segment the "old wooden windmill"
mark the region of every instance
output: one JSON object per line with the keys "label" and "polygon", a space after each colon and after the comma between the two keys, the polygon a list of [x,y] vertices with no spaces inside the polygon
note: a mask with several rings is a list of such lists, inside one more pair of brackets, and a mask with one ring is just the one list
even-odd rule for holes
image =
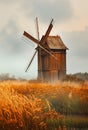
{"label": "old wooden windmill", "polygon": [[61,36],[49,36],[50,33],[52,29],[53,25],[53,19],[52,19],[46,32],[45,35],[42,36],[41,40],[39,40],[39,34],[38,23],[38,19],[36,18],[37,27],[38,39],[35,38],[25,31],[24,31],[23,35],[29,39],[31,40],[38,45],[34,54],[30,61],[28,66],[26,70],[27,71],[31,64],[37,52],[38,52],[38,78],[41,79],[46,82],[56,82],[61,79],[64,79],[66,76],[66,50],[68,49],[64,44],[60,37]]}

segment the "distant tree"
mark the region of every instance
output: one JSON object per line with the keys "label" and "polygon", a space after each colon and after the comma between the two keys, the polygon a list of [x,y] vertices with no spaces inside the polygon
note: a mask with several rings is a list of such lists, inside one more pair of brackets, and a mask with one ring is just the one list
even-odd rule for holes
{"label": "distant tree", "polygon": [[0,74],[0,79],[1,81],[6,80],[15,80],[16,79],[15,76],[11,76],[7,73],[5,74]]}
{"label": "distant tree", "polygon": [[79,73],[72,74],[68,74],[66,78],[66,80],[73,81],[79,81],[79,82],[88,80],[88,73],[87,72],[83,73],[79,72]]}

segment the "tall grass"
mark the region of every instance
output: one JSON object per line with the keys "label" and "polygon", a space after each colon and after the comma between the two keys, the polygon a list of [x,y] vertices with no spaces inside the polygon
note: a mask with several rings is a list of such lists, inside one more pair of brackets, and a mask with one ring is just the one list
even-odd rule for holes
{"label": "tall grass", "polygon": [[55,85],[47,84],[38,83],[22,82],[24,83],[20,82],[7,82],[6,86],[10,85],[9,86],[9,88],[14,89],[14,91],[15,91],[19,94],[26,95],[24,96],[31,95],[35,95],[35,97],[40,98],[44,100],[46,99],[50,102],[52,107],[56,109],[56,110],[62,114],[78,114],[85,115],[83,114],[87,115],[88,113],[88,108],[87,110],[88,106],[88,82],[85,82],[81,84],[79,83],[69,82],[65,82],[63,83],[59,82],[59,83]]}
{"label": "tall grass", "polygon": [[[60,130],[63,126],[63,130],[65,130],[67,125],[71,127],[74,123],[74,125],[75,126],[79,126],[79,121],[77,125],[76,124],[77,122],[71,120],[65,118],[66,115],[88,115],[88,82],[84,82],[83,84],[71,82],[65,82],[63,83],[59,82],[58,84],[54,85],[49,84],[35,83],[15,81],[7,81],[3,82],[0,82],[0,129],[3,130],[51,130]],[[83,126],[81,127],[87,127],[88,119],[87,119],[85,124],[82,119],[81,122],[83,122]],[[73,123],[70,126],[69,124],[70,120]]]}
{"label": "tall grass", "polygon": [[[52,122],[52,119],[54,122],[58,122],[59,121],[59,117],[61,118],[57,112],[53,109],[51,109],[50,105],[48,100],[43,100],[37,97],[36,95],[32,94],[32,92],[30,93],[31,90],[28,88],[25,89],[25,87],[31,86],[27,84],[29,83],[10,82],[1,82],[0,85],[0,129],[3,130],[38,130],[47,130],[49,127],[49,123],[48,121]],[[58,127],[55,124],[54,123],[54,128]],[[29,86],[26,86],[27,85]]]}

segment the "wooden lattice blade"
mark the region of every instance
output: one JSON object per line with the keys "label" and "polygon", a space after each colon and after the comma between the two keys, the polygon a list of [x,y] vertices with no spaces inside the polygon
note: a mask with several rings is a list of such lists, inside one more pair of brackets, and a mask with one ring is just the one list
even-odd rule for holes
{"label": "wooden lattice blade", "polygon": [[37,44],[39,44],[39,41],[35,38],[25,31],[24,31],[23,35]]}
{"label": "wooden lattice blade", "polygon": [[44,44],[46,42],[47,38],[49,35],[52,29],[53,25],[52,22],[53,24],[53,19],[52,19],[48,28],[45,34],[41,39],[40,44]]}
{"label": "wooden lattice blade", "polygon": [[31,59],[25,71],[26,73],[29,68],[37,52],[37,50],[36,50]]}

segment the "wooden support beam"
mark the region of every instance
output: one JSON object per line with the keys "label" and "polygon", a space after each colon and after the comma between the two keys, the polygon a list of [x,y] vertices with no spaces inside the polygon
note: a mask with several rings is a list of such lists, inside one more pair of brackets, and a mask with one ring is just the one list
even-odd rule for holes
{"label": "wooden support beam", "polygon": [[23,35],[25,36],[37,44],[39,44],[39,41],[35,38],[25,31],[24,31]]}

